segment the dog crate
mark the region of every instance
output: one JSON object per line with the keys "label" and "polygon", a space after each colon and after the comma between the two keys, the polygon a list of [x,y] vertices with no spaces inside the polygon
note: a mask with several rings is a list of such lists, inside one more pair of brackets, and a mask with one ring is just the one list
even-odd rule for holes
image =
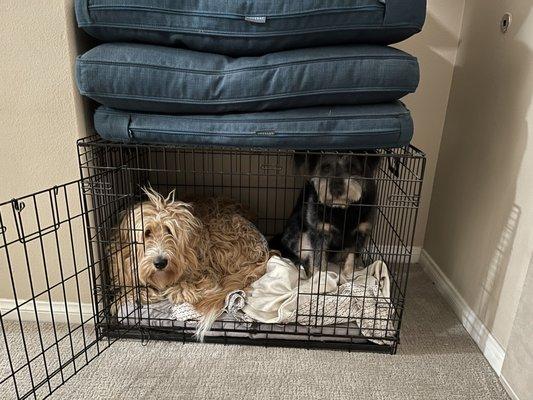
{"label": "dog crate", "polygon": [[[112,243],[119,221],[131,214],[132,206],[144,199],[142,188],[149,185],[164,196],[176,188],[176,199],[186,195],[205,196],[222,196],[234,199],[250,209],[256,226],[268,241],[282,232],[306,183],[314,179],[325,185],[332,179],[339,179],[334,170],[309,171],[309,160],[330,157],[358,158],[375,163],[375,172],[366,178],[375,184],[376,199],[369,206],[372,211],[372,227],[355,255],[361,269],[381,260],[387,266],[389,290],[386,298],[363,289],[356,292],[353,285],[343,292],[298,291],[297,297],[308,301],[305,308],[297,307],[294,321],[276,324],[237,320],[225,316],[216,321],[204,341],[231,344],[360,350],[395,353],[399,342],[409,268],[425,165],[425,155],[413,146],[372,152],[335,151],[323,152],[253,149],[179,147],[170,145],[125,144],[108,142],[95,136],[79,140],[78,148],[81,179],[0,204],[0,286],[4,303],[0,317],[1,334],[0,393],[9,393],[18,398],[45,398],[120,339],[194,341],[195,321],[179,320],[156,304],[145,304],[140,301],[145,287],[138,285],[119,289],[111,278],[111,248],[134,251],[145,243],[134,239],[123,243]],[[359,224],[357,217],[346,211],[343,229],[351,229]],[[324,212],[320,230],[331,223]],[[315,272],[314,277],[321,280],[322,269]]]}

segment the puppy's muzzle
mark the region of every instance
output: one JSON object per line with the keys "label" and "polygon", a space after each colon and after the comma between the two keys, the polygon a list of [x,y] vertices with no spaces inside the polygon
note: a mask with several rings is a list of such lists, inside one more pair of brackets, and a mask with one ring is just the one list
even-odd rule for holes
{"label": "puppy's muzzle", "polygon": [[154,263],[153,263],[155,268],[159,270],[162,270],[167,267],[168,261],[166,258],[162,257],[159,257],[155,259]]}

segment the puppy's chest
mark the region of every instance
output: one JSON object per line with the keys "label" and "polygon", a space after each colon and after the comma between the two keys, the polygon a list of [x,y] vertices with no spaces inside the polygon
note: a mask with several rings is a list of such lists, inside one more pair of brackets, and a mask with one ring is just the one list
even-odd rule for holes
{"label": "puppy's chest", "polygon": [[333,245],[337,242],[342,242],[346,245],[344,247],[350,246],[354,240],[353,236],[362,216],[360,204],[352,204],[346,208],[335,207],[331,207],[321,204],[313,204],[308,207],[306,218],[310,229],[315,231],[316,233],[328,236],[331,244]]}

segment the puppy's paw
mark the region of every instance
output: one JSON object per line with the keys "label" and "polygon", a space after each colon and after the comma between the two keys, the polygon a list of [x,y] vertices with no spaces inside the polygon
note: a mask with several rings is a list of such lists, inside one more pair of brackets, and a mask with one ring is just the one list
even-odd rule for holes
{"label": "puppy's paw", "polygon": [[349,253],[341,269],[340,278],[339,284],[343,284],[349,282],[353,280],[355,271],[364,268],[361,257],[360,257],[353,253]]}
{"label": "puppy's paw", "polygon": [[362,222],[357,226],[357,230],[358,232],[366,235],[370,233],[372,229],[372,225],[370,222],[366,221],[367,222]]}

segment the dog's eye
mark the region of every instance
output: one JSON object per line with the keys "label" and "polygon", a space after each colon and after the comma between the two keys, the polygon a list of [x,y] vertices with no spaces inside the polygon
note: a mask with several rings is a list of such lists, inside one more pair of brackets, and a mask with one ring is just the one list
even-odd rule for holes
{"label": "dog's eye", "polygon": [[147,239],[148,238],[150,237],[152,233],[150,229],[146,229],[144,233],[144,235]]}
{"label": "dog's eye", "polygon": [[171,231],[169,227],[166,226],[164,227],[165,233],[170,235],[171,233]]}

